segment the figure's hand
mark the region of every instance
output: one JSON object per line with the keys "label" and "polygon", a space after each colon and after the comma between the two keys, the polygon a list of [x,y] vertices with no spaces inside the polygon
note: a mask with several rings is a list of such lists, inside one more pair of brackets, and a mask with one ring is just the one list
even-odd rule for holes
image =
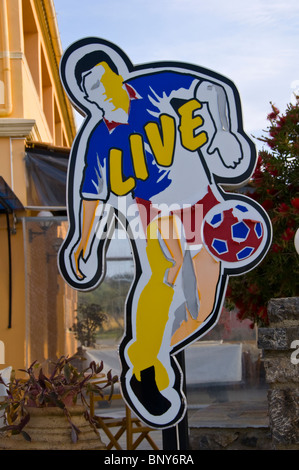
{"label": "figure's hand", "polygon": [[221,159],[224,165],[229,168],[235,168],[241,161],[243,157],[241,146],[235,135],[228,131],[222,130],[218,130],[215,135],[212,141],[208,150],[208,153],[211,154],[218,150]]}

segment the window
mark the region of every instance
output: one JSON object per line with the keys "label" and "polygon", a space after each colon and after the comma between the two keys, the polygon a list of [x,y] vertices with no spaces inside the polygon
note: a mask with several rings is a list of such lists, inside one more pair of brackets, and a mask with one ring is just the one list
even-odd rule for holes
{"label": "window", "polygon": [[31,74],[33,81],[39,97],[41,97],[41,88],[40,65],[40,56],[39,37],[33,12],[29,0],[23,0],[23,23],[24,41],[25,55]]}

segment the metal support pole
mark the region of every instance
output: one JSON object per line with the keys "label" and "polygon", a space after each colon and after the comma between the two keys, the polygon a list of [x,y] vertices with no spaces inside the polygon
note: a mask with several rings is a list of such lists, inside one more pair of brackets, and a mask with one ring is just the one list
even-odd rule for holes
{"label": "metal support pole", "polygon": [[[162,431],[163,450],[189,450],[189,443],[188,420],[187,410],[184,418],[176,425]],[[183,350],[176,355],[176,359],[177,359],[182,370],[183,378],[183,391],[186,397],[186,388],[185,365],[185,355]]]}
{"label": "metal support pole", "polygon": [[9,213],[7,211],[6,214],[7,227],[8,245],[8,259],[9,267],[8,271],[9,281],[9,288],[8,286],[9,291],[8,294],[9,298],[8,325],[8,329],[12,328],[12,271],[11,250],[11,234],[9,217]]}

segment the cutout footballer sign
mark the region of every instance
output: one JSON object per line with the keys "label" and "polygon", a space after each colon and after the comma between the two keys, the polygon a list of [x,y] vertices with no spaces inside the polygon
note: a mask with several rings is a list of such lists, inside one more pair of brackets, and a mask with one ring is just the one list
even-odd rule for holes
{"label": "cutout footballer sign", "polygon": [[59,253],[59,265],[62,276],[73,288],[81,290],[93,289],[103,281],[105,274],[105,256],[117,219],[127,233],[135,262],[135,276],[125,306],[125,331],[119,350],[122,369],[120,380],[123,397],[132,410],[146,423],[155,428],[167,428],[180,422],[186,410],[186,402],[182,389],[182,373],[174,355],[205,334],[216,324],[222,308],[229,276],[241,274],[255,267],[265,256],[271,240],[271,226],[266,213],[256,202],[242,195],[227,192],[222,188],[239,186],[248,180],[255,167],[256,155],[254,144],[243,131],[239,95],[233,83],[221,75],[198,66],[175,62],[151,63],[135,66],[117,46],[98,38],[85,38],[71,45],[62,57],[60,71],[63,85],[74,106],[85,114],[85,119],[73,143],[68,172],[68,207],[69,229]]}

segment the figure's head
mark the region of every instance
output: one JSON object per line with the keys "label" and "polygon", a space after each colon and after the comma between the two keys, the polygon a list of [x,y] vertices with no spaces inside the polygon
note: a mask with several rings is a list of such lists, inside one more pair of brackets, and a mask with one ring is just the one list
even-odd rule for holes
{"label": "figure's head", "polygon": [[84,76],[96,66],[102,62],[105,62],[115,74],[118,74],[118,70],[116,66],[109,56],[109,55],[102,51],[95,51],[85,55],[80,59],[76,65],[75,71],[75,75],[78,85],[83,92],[84,90],[82,84]]}
{"label": "figure's head", "polygon": [[95,51],[84,56],[78,63],[75,70],[75,76],[79,87],[85,94],[85,99],[90,102],[94,103],[104,111],[109,108],[111,110],[119,108],[127,109],[128,96],[123,87],[123,79],[119,74],[116,66],[108,55],[101,51]]}

